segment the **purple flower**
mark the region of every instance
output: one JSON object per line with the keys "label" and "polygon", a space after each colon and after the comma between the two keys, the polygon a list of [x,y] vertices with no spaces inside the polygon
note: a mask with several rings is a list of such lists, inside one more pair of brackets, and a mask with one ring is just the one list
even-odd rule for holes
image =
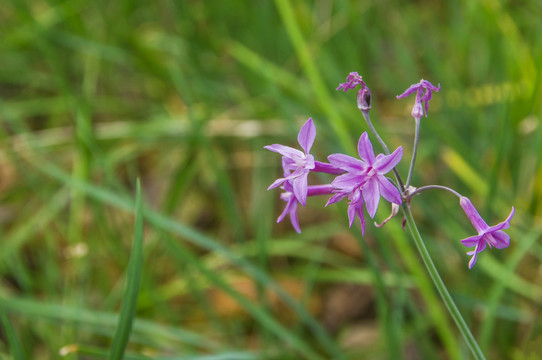
{"label": "purple flower", "polygon": [[436,87],[426,80],[422,79],[419,83],[411,85],[406,91],[396,97],[399,99],[406,97],[415,92],[416,92],[416,98],[414,106],[412,112],[412,116],[417,119],[419,119],[424,115],[422,104],[423,103],[425,111],[425,116],[427,117],[429,102],[432,97],[432,91],[438,92],[440,89],[440,85]]}
{"label": "purple flower", "polygon": [[[298,220],[297,215],[297,206],[299,202],[294,193],[292,184],[288,181],[284,181],[282,188],[284,191],[280,196],[281,199],[287,203],[283,211],[277,219],[277,223],[279,223],[284,219],[287,214],[289,214],[291,223],[296,232],[301,233],[301,231]],[[333,187],[329,185],[321,185],[309,186],[307,190],[307,196],[324,195],[332,193]]]}
{"label": "purple flower", "polygon": [[347,77],[347,82],[342,83],[338,86],[336,90],[342,90],[346,92],[351,89],[355,89],[359,85],[361,85],[361,89],[358,91],[357,98],[357,104],[359,109],[364,112],[371,110],[371,92],[362,78],[357,72],[351,72]]}
{"label": "purple flower", "polygon": [[347,76],[347,80],[345,83],[341,83],[336,89],[337,90],[342,90],[346,92],[347,91],[351,89],[355,89],[358,85],[362,84],[362,87],[366,87],[366,85],[361,76],[356,72],[349,72],[351,73]]}
{"label": "purple flower", "polygon": [[510,236],[502,231],[502,230],[510,227],[510,223],[515,211],[514,206],[512,209],[507,219],[503,222],[497,225],[491,227],[487,225],[469,199],[462,196],[460,199],[460,204],[470,221],[478,232],[478,235],[472,236],[461,240],[461,243],[467,247],[471,247],[475,246],[475,250],[467,252],[467,255],[473,255],[469,263],[469,269],[471,269],[475,264],[477,260],[477,255],[485,249],[487,245],[501,249],[508,247],[510,244]]}
{"label": "purple flower", "polygon": [[346,171],[346,174],[337,177],[331,184],[335,189],[335,195],[329,199],[327,205],[340,201],[344,197],[348,196],[349,201],[348,213],[351,227],[356,215],[360,218],[362,229],[364,233],[363,202],[370,217],[373,218],[377,210],[379,202],[381,196],[389,202],[397,204],[401,204],[401,195],[397,188],[384,175],[393,169],[401,159],[403,152],[402,147],[398,147],[392,154],[388,155],[380,154],[375,157],[372,145],[369,139],[366,131],[361,136],[358,143],[358,152],[361,160],[342,154],[332,154],[327,158],[333,166]]}
{"label": "purple flower", "polygon": [[308,186],[307,179],[309,172],[315,168],[315,164],[314,157],[308,153],[313,144],[316,134],[316,130],[311,117],[302,127],[298,135],[298,141],[305,152],[283,145],[277,144],[266,146],[264,148],[283,155],[282,162],[284,173],[284,177],[278,179],[269,186],[268,190],[279,186],[287,181],[291,181],[293,186],[293,192],[298,201],[304,206],[306,205],[307,193]]}

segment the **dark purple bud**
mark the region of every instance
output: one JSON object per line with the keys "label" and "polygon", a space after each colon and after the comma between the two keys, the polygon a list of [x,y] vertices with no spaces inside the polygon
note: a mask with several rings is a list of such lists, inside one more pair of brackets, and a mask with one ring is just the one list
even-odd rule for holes
{"label": "dark purple bud", "polygon": [[357,98],[357,104],[360,111],[364,112],[368,112],[371,108],[371,93],[368,87],[364,86],[358,91]]}

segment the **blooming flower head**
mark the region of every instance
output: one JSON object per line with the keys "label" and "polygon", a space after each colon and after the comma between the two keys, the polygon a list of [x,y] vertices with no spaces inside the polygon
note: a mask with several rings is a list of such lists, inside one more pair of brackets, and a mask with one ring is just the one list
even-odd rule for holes
{"label": "blooming flower head", "polygon": [[429,102],[431,100],[433,91],[438,92],[440,89],[440,85],[436,87],[426,80],[422,79],[419,83],[412,85],[401,94],[396,97],[399,99],[406,97],[415,92],[416,92],[416,97],[414,106],[412,112],[412,116],[417,119],[420,119],[423,115],[425,109],[425,116],[427,117]]}
{"label": "blooming flower head", "polygon": [[291,181],[293,188],[293,192],[298,201],[304,206],[306,205],[307,191],[308,186],[307,181],[308,174],[315,166],[314,157],[309,152],[313,144],[316,134],[316,130],[311,117],[302,127],[298,135],[298,141],[304,152],[284,145],[276,144],[265,146],[264,148],[283,155],[282,162],[284,173],[284,177],[278,179],[269,186],[268,190],[279,186],[287,181]]}
{"label": "blooming flower head", "polygon": [[469,263],[469,269],[471,269],[475,264],[477,260],[477,255],[485,249],[487,245],[500,249],[507,248],[510,244],[510,236],[502,231],[502,230],[510,227],[510,222],[513,217],[515,210],[513,206],[507,219],[503,222],[491,227],[484,221],[470,200],[466,197],[461,196],[460,199],[460,204],[470,221],[478,232],[478,235],[472,236],[461,240],[461,243],[467,247],[475,247],[474,251],[469,251],[466,255],[473,255]]}
{"label": "blooming flower head", "polygon": [[350,201],[348,211],[351,226],[356,215],[360,218],[362,225],[362,231],[364,231],[364,222],[362,208],[364,203],[370,217],[373,218],[377,210],[379,202],[381,196],[389,202],[397,204],[401,204],[401,195],[398,189],[384,175],[390,171],[398,164],[402,157],[403,152],[402,147],[398,147],[392,154],[388,155],[380,154],[375,157],[372,145],[366,131],[361,135],[358,145],[358,153],[361,160],[342,154],[332,154],[327,158],[333,166],[346,171],[346,174],[338,176],[331,184],[335,189],[336,194],[329,200],[327,205],[340,201],[344,197],[348,196]]}

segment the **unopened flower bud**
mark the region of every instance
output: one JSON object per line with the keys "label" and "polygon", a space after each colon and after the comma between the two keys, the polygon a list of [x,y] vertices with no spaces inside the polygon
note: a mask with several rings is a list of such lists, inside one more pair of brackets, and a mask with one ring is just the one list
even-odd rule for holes
{"label": "unopened flower bud", "polygon": [[364,86],[358,91],[357,98],[357,104],[360,111],[364,112],[368,112],[371,108],[371,93],[368,87]]}
{"label": "unopened flower bud", "polygon": [[412,112],[412,116],[416,119],[421,119],[423,115],[423,110],[422,103],[420,102],[416,102],[413,107]]}

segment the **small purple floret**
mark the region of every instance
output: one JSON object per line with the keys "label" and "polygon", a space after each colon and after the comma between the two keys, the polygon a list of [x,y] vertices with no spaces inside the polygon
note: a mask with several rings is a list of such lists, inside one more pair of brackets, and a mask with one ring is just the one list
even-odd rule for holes
{"label": "small purple floret", "polygon": [[425,109],[425,115],[427,118],[429,102],[431,100],[433,91],[437,92],[440,91],[440,84],[436,87],[426,80],[422,79],[420,82],[412,85],[401,94],[395,97],[399,99],[406,97],[415,92],[416,92],[416,98],[414,106],[412,112],[412,116],[417,119],[419,119],[424,115],[423,109]]}
{"label": "small purple floret", "polygon": [[469,251],[467,255],[473,255],[469,263],[469,269],[472,269],[477,260],[477,255],[485,249],[488,244],[490,248],[495,247],[501,249],[508,247],[510,244],[510,236],[502,231],[502,230],[510,227],[510,222],[514,215],[515,210],[513,206],[507,219],[503,222],[490,228],[480,215],[470,200],[466,197],[462,196],[460,199],[460,204],[469,219],[479,234],[461,240],[462,244],[467,247],[475,247],[474,251]]}

